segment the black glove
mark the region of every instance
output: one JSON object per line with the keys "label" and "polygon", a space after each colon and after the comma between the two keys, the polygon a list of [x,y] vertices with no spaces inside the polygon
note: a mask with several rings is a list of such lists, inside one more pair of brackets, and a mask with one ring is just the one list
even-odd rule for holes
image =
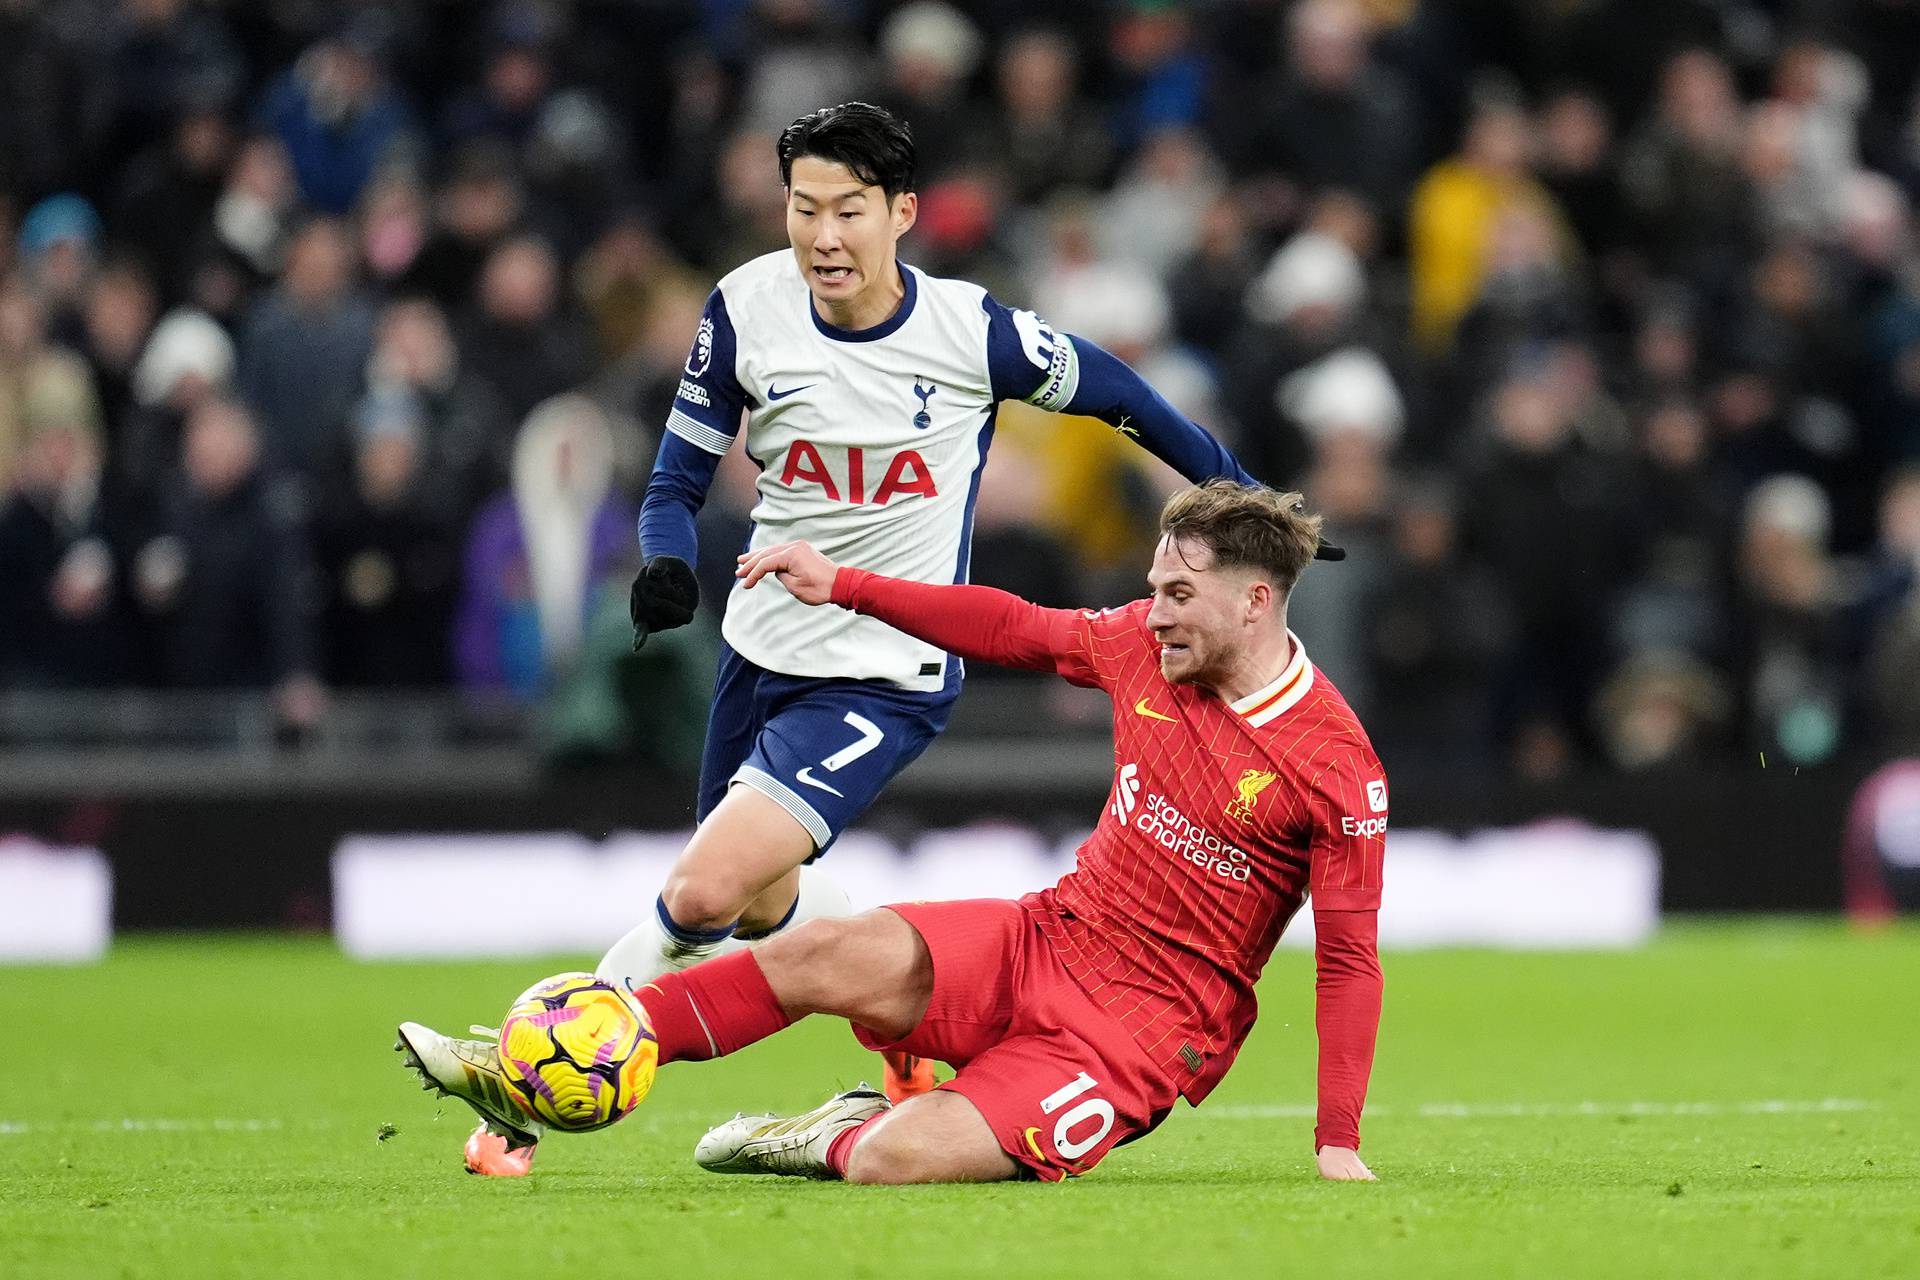
{"label": "black glove", "polygon": [[638,652],[652,632],[684,626],[691,621],[698,606],[699,592],[697,580],[690,565],[678,556],[658,555],[647,560],[633,582],[630,597],[630,615],[634,629],[633,651]]}
{"label": "black glove", "polygon": [[1345,559],[1347,554],[1344,549],[1327,541],[1323,537],[1318,543],[1315,554],[1315,559],[1327,561],[1340,561]]}

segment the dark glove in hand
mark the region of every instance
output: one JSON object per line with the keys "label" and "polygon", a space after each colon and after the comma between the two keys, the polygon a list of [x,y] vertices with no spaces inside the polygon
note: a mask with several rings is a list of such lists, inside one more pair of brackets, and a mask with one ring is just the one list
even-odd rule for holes
{"label": "dark glove in hand", "polygon": [[678,556],[658,555],[647,560],[633,582],[630,597],[630,614],[634,628],[634,651],[638,651],[652,632],[684,626],[692,620],[699,601],[698,583],[691,566]]}

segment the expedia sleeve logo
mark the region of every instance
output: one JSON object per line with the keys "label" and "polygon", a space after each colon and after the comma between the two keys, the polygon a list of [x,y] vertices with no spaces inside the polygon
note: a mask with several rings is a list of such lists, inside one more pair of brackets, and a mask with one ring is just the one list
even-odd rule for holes
{"label": "expedia sleeve logo", "polygon": [[1364,818],[1343,815],[1340,823],[1342,835],[1366,838],[1382,838],[1389,824],[1386,812],[1388,807],[1386,782],[1382,779],[1374,779],[1365,784],[1366,796],[1369,809],[1376,816]]}
{"label": "expedia sleeve logo", "polygon": [[711,364],[713,350],[715,327],[711,317],[703,317],[698,328],[693,346],[685,366],[686,373],[693,378],[700,378]]}

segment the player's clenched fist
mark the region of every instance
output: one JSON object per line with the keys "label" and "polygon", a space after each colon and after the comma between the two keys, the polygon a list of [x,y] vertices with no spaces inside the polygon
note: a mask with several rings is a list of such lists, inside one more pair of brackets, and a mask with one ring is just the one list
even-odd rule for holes
{"label": "player's clenched fist", "polygon": [[741,554],[736,572],[744,588],[753,588],[764,576],[774,575],[797,600],[810,605],[826,604],[831,598],[837,566],[805,541],[792,541]]}
{"label": "player's clenched fist", "polygon": [[1378,1180],[1353,1149],[1333,1146],[1324,1146],[1316,1153],[1318,1171],[1321,1177],[1330,1180],[1353,1180],[1371,1181]]}
{"label": "player's clenched fist", "polygon": [[699,595],[697,578],[686,560],[671,555],[656,555],[647,560],[635,579],[630,594],[630,615],[634,630],[634,651],[638,651],[651,633],[686,625],[691,621],[697,608]]}

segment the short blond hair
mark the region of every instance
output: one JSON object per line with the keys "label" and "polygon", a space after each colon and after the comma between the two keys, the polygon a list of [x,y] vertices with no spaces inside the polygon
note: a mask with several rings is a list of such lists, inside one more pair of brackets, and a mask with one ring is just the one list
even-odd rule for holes
{"label": "short blond hair", "polygon": [[1271,577],[1284,596],[1291,591],[1319,546],[1322,517],[1306,512],[1301,492],[1282,493],[1259,485],[1247,485],[1220,478],[1179,491],[1167,501],[1160,516],[1160,534],[1177,542],[1192,541],[1211,549],[1217,565],[1252,568]]}

